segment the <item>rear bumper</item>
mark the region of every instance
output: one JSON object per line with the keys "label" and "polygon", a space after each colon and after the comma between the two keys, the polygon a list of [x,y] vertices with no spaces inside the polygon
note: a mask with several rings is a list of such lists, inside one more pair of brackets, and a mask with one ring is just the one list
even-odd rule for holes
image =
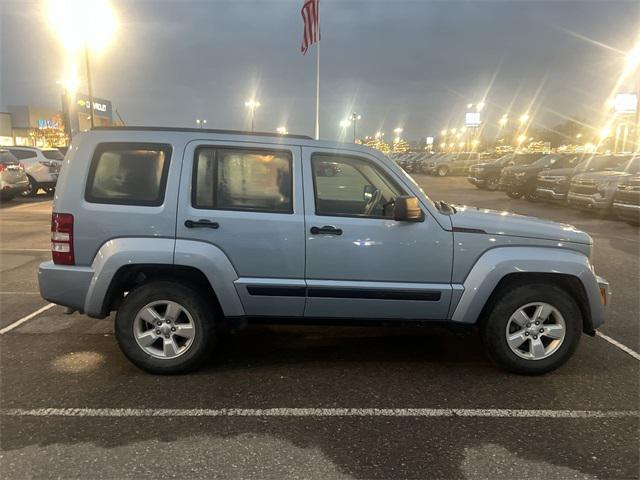
{"label": "rear bumper", "polygon": [[81,312],[85,311],[85,302],[87,295],[94,273],[93,268],[87,267],[57,265],[50,261],[40,263],[38,277],[39,288],[41,296],[46,300],[50,302],[72,308]]}

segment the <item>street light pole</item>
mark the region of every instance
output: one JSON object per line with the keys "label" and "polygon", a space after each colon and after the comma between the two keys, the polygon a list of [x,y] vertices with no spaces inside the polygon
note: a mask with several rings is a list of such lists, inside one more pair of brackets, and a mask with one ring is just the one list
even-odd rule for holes
{"label": "street light pole", "polygon": [[90,65],[89,51],[89,47],[87,42],[85,42],[85,56],[86,72],[87,78],[90,113],[90,121],[91,129],[95,128],[94,127],[94,104],[92,83]]}
{"label": "street light pole", "polygon": [[353,123],[353,142],[356,143],[356,134],[357,124],[357,120],[361,119],[361,115],[357,114],[356,112],[352,112],[350,116],[350,118]]}

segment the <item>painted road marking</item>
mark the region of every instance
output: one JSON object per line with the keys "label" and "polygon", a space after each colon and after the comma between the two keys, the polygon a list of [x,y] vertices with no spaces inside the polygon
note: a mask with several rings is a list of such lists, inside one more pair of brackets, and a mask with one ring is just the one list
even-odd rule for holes
{"label": "painted road marking", "polygon": [[640,360],[640,354],[637,352],[619,342],[612,338],[604,334],[597,330],[596,331],[596,335],[602,338],[626,353],[630,355],[637,360]]}
{"label": "painted road marking", "polygon": [[640,418],[640,411],[628,410],[529,410],[507,409],[453,409],[409,408],[234,408],[208,409],[169,409],[135,408],[39,408],[35,409],[10,409],[0,410],[0,415],[19,417],[208,417],[452,417],[535,418]]}
{"label": "painted road marking", "polygon": [[0,330],[0,335],[4,334],[16,328],[22,324],[30,320],[40,314],[50,309],[57,305],[53,303],[50,303],[30,314],[25,316],[9,325],[1,329]]}

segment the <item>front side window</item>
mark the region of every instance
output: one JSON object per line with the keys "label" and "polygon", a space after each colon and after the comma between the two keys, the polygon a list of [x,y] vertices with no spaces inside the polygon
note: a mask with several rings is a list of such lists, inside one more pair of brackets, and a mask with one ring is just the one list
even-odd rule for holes
{"label": "front side window", "polygon": [[324,154],[314,154],[311,159],[315,192],[316,214],[323,216],[361,216],[381,218],[393,218],[393,203],[396,197],[403,194],[402,189],[370,161],[354,157]]}
{"label": "front side window", "polygon": [[90,169],[85,195],[85,199],[92,203],[105,203],[129,205],[158,206],[163,203],[172,146],[164,144],[112,143],[102,143],[96,148]]}
{"label": "front side window", "polygon": [[194,207],[206,209],[239,210],[279,213],[293,213],[292,192],[292,158],[290,152],[249,149],[232,149],[209,147],[202,147],[197,150],[195,158],[192,203]]}

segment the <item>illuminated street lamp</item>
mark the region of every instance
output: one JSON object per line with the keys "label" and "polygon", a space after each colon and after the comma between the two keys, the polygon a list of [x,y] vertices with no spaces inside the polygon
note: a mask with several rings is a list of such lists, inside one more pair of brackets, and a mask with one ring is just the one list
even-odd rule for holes
{"label": "illuminated street lamp", "polygon": [[504,128],[507,124],[508,123],[508,119],[507,115],[503,115],[500,119],[498,123],[499,123],[500,127]]}
{"label": "illuminated street lamp", "polygon": [[519,135],[517,139],[518,143],[518,145],[521,145],[526,139],[527,141],[527,136],[523,134],[521,135]]}
{"label": "illuminated street lamp", "polygon": [[[60,37],[65,48],[72,53],[83,50],[86,70],[88,92],[90,105],[90,119],[91,127],[94,128],[94,108],[93,93],[90,63],[90,50],[99,51],[104,48],[116,29],[116,17],[107,0],[48,0],[48,15],[49,21]],[[99,19],[99,21],[92,21],[87,19]]]}
{"label": "illuminated street lamp", "polygon": [[288,133],[287,128],[284,126],[278,126],[276,130],[278,134],[283,135],[289,134]]}
{"label": "illuminated street lamp", "polygon": [[529,121],[530,117],[531,116],[527,113],[525,113],[521,115],[519,119],[521,124],[525,124]]}
{"label": "illuminated street lamp", "polygon": [[605,140],[607,138],[611,135],[611,130],[612,130],[610,126],[606,126],[602,128],[599,133],[599,136],[601,140]]}
{"label": "illuminated street lamp", "polygon": [[252,99],[245,102],[245,107],[249,108],[251,119],[251,132],[254,132],[254,125],[255,113],[256,109],[260,107],[261,106],[260,102],[254,99]]}
{"label": "illuminated street lamp", "polygon": [[442,129],[444,130],[440,130],[442,131],[440,132],[442,136],[446,136],[448,132],[446,129]]}
{"label": "illuminated street lamp", "polygon": [[381,139],[384,135],[384,133],[380,131],[378,131],[377,133],[376,131],[375,138],[377,139]]}
{"label": "illuminated street lamp", "polygon": [[207,120],[206,119],[200,120],[201,119],[196,119],[196,124],[202,129],[207,124]]}
{"label": "illuminated street lamp", "polygon": [[398,127],[393,130],[396,135],[394,142],[397,143],[400,141],[400,136],[403,131],[403,128]]}

